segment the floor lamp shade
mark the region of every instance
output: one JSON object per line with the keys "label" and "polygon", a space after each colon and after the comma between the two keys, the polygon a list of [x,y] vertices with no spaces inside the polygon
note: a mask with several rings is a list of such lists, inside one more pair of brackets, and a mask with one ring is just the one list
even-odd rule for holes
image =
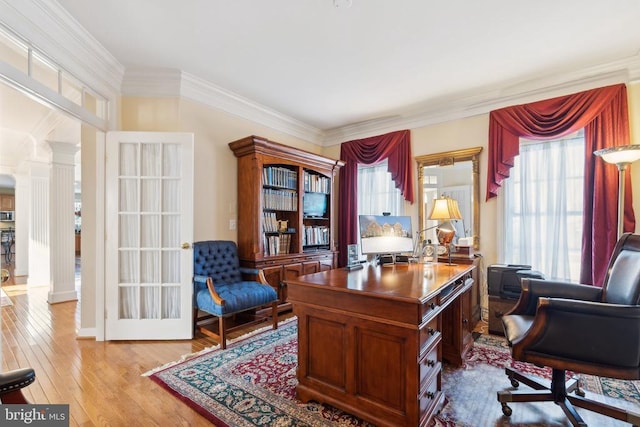
{"label": "floor lamp shade", "polygon": [[623,234],[624,214],[625,179],[625,173],[628,165],[640,159],[640,145],[625,145],[623,146],[617,146],[595,151],[594,155],[601,157],[605,162],[614,164],[618,167],[619,173],[618,196],[617,234],[618,238]]}

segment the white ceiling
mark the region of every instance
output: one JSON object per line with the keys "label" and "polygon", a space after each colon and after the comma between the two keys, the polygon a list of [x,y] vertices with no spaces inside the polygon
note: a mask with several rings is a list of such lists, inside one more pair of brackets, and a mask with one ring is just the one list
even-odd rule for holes
{"label": "white ceiling", "polygon": [[324,131],[373,120],[387,120],[428,104],[517,88],[527,82],[540,82],[561,74],[569,76],[576,71],[638,56],[640,49],[640,0],[543,0],[523,2],[510,0],[452,1],[440,2],[424,0],[351,0],[338,0],[339,8],[330,0],[111,0],[107,1],[57,0],[65,9],[126,67],[155,67],[181,70],[276,111]]}

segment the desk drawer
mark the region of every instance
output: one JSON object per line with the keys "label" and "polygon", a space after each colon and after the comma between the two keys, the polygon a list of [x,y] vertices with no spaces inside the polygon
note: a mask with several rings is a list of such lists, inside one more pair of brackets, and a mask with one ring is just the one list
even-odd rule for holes
{"label": "desk drawer", "polygon": [[428,347],[432,345],[435,341],[439,342],[441,334],[438,325],[438,317],[434,317],[425,325],[420,329],[420,349],[419,358],[427,351]]}
{"label": "desk drawer", "polygon": [[432,345],[427,350],[426,354],[421,359],[419,363],[419,377],[420,391],[425,388],[431,377],[440,372],[442,367],[439,361],[439,340],[432,342]]}
{"label": "desk drawer", "polygon": [[423,321],[424,321],[436,315],[440,307],[437,302],[438,298],[434,297],[429,300],[423,304],[422,305],[422,317]]}
{"label": "desk drawer", "polygon": [[419,397],[420,417],[420,425],[426,425],[426,420],[430,418],[437,406],[443,399],[442,391],[439,390],[439,385],[441,381],[441,374],[439,373],[431,377],[425,388],[421,389]]}

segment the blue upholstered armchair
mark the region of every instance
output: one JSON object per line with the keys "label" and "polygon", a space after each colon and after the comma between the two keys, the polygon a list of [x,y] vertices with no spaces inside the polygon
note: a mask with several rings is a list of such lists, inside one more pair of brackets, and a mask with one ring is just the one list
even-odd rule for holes
{"label": "blue upholstered armchair", "polygon": [[[203,241],[194,243],[194,298],[193,305],[194,335],[197,329],[202,333],[215,339],[220,343],[222,349],[226,349],[226,336],[227,332],[272,319],[273,329],[277,329],[278,319],[278,297],[276,292],[266,281],[262,271],[240,267],[236,244],[232,241]],[[209,329],[201,322],[217,317],[218,332]],[[270,315],[259,315],[259,309],[267,305],[271,305]],[[240,323],[234,322],[233,326],[229,324],[231,319],[239,322],[240,314],[250,317],[250,321]]]}

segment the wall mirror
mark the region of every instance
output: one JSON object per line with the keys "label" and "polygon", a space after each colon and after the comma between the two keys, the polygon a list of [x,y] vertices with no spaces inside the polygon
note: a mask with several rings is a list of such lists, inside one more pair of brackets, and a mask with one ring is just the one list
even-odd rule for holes
{"label": "wall mirror", "polygon": [[458,205],[462,216],[462,220],[451,221],[456,230],[456,237],[454,243],[461,237],[469,238],[474,249],[479,249],[479,198],[480,194],[479,175],[479,157],[482,147],[471,148],[425,155],[416,157],[418,173],[419,230],[426,230],[421,236],[417,236],[422,240],[430,240],[437,242],[435,227],[439,221],[428,220],[435,198],[444,196],[453,198],[458,201]]}

